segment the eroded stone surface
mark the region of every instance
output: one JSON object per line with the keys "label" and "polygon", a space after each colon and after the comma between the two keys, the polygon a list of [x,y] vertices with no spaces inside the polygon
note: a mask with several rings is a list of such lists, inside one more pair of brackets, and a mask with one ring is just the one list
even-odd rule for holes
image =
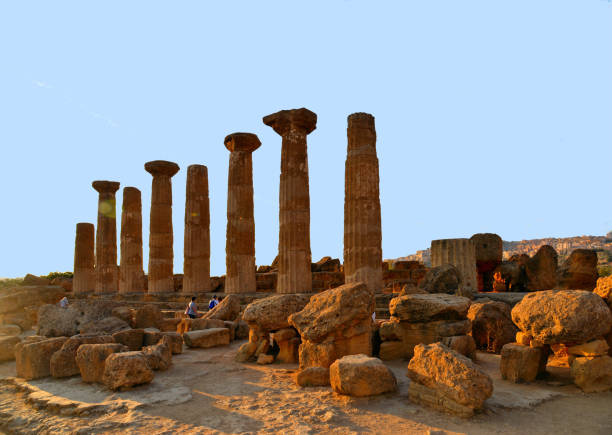
{"label": "eroded stone surface", "polygon": [[395,391],[397,387],[397,382],[395,377],[391,371],[377,358],[373,358],[360,354],[345,356],[335,361],[330,368],[330,383],[332,388],[336,393],[358,397],[369,396]]}
{"label": "eroded stone surface", "polygon": [[96,293],[110,293],[117,292],[118,286],[117,245],[116,222],[116,206],[115,193],[119,188],[120,183],[109,181],[94,181],[91,186],[99,193],[98,204],[98,211],[96,239],[95,289]]}
{"label": "eroded stone surface", "polygon": [[82,378],[83,382],[90,383],[96,382],[103,383],[103,378],[106,358],[113,353],[129,351],[129,348],[119,343],[100,343],[98,344],[83,344],[78,347],[75,357],[75,361]]}
{"label": "eroded stone surface", "polygon": [[140,351],[132,351],[128,352],[113,353],[106,357],[103,378],[104,384],[110,389],[114,390],[126,388],[151,382],[154,377],[153,370],[149,367],[146,356]]}
{"label": "eroded stone surface", "polygon": [[120,244],[121,254],[121,259],[119,271],[119,293],[125,293],[144,292],[143,250],[142,231],[142,214],[141,191],[134,187],[126,187],[123,191],[122,216],[121,219],[121,240]]}

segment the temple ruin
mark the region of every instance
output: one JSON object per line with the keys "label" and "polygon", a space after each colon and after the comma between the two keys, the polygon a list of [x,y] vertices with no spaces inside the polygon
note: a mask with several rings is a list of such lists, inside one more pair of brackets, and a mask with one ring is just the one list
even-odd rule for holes
{"label": "temple ruin", "polygon": [[117,245],[116,218],[116,205],[115,194],[119,187],[119,182],[107,181],[93,181],[92,186],[99,194],[96,238],[95,293],[108,293],[117,292],[118,286]]}

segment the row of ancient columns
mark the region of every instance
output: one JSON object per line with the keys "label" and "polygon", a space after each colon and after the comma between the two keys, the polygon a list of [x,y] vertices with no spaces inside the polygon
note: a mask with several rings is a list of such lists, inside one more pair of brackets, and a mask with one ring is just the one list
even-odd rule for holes
{"label": "row of ancient columns", "polygon": [[[279,260],[277,293],[307,293],[312,291],[310,236],[310,212],[307,137],[316,127],[317,115],[303,108],[281,111],[263,118],[263,122],[274,129],[282,138],[279,208]],[[121,264],[117,267],[115,209],[115,193],[119,188],[119,182],[96,181],[91,184],[99,192],[98,221],[94,252],[94,228],[92,224],[77,223],[73,288],[76,293],[96,292],[101,293],[128,293],[144,291],[141,204],[140,191],[132,186],[124,188],[121,233]],[[373,116],[361,112],[348,116],[348,142],[345,181],[345,208],[344,257],[346,282],[365,282],[373,291],[382,289],[382,261],[378,161],[376,155],[376,135]],[[228,185],[225,293],[247,293],[256,291],[255,268],[255,229],[253,205],[252,153],[262,144],[255,134],[235,133],[226,137],[224,143],[230,154]],[[188,167],[186,192],[183,293],[205,292],[210,289],[210,225],[207,168],[201,164]],[[145,169],[153,176],[150,220],[148,292],[163,293],[174,291],[173,268],[172,192],[171,179],[180,169],[174,162],[154,161],[145,164]]]}

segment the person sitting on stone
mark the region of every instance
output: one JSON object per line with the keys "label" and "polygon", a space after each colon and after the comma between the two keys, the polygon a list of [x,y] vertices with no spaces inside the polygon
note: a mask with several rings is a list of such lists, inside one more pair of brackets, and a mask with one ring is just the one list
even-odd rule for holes
{"label": "person sitting on stone", "polygon": [[68,300],[66,296],[64,296],[58,303],[58,305],[62,308],[67,308],[69,304]]}
{"label": "person sitting on stone", "polygon": [[211,310],[215,308],[219,303],[219,302],[216,295],[213,295],[213,296],[209,303],[209,310]]}
{"label": "person sitting on stone", "polygon": [[191,298],[191,301],[188,306],[185,312],[189,317],[193,319],[197,318],[197,306],[195,302],[196,298],[195,296]]}

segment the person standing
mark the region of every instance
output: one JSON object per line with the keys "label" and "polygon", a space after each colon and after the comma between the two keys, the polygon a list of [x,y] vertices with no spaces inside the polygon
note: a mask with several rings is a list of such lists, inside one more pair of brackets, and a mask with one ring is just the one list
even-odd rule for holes
{"label": "person standing", "polygon": [[185,312],[189,317],[193,319],[197,318],[197,306],[195,302],[196,298],[195,296],[191,298],[191,301],[188,306]]}
{"label": "person standing", "polygon": [[213,295],[213,296],[209,303],[209,310],[211,310],[215,308],[219,303],[218,299],[216,295]]}

